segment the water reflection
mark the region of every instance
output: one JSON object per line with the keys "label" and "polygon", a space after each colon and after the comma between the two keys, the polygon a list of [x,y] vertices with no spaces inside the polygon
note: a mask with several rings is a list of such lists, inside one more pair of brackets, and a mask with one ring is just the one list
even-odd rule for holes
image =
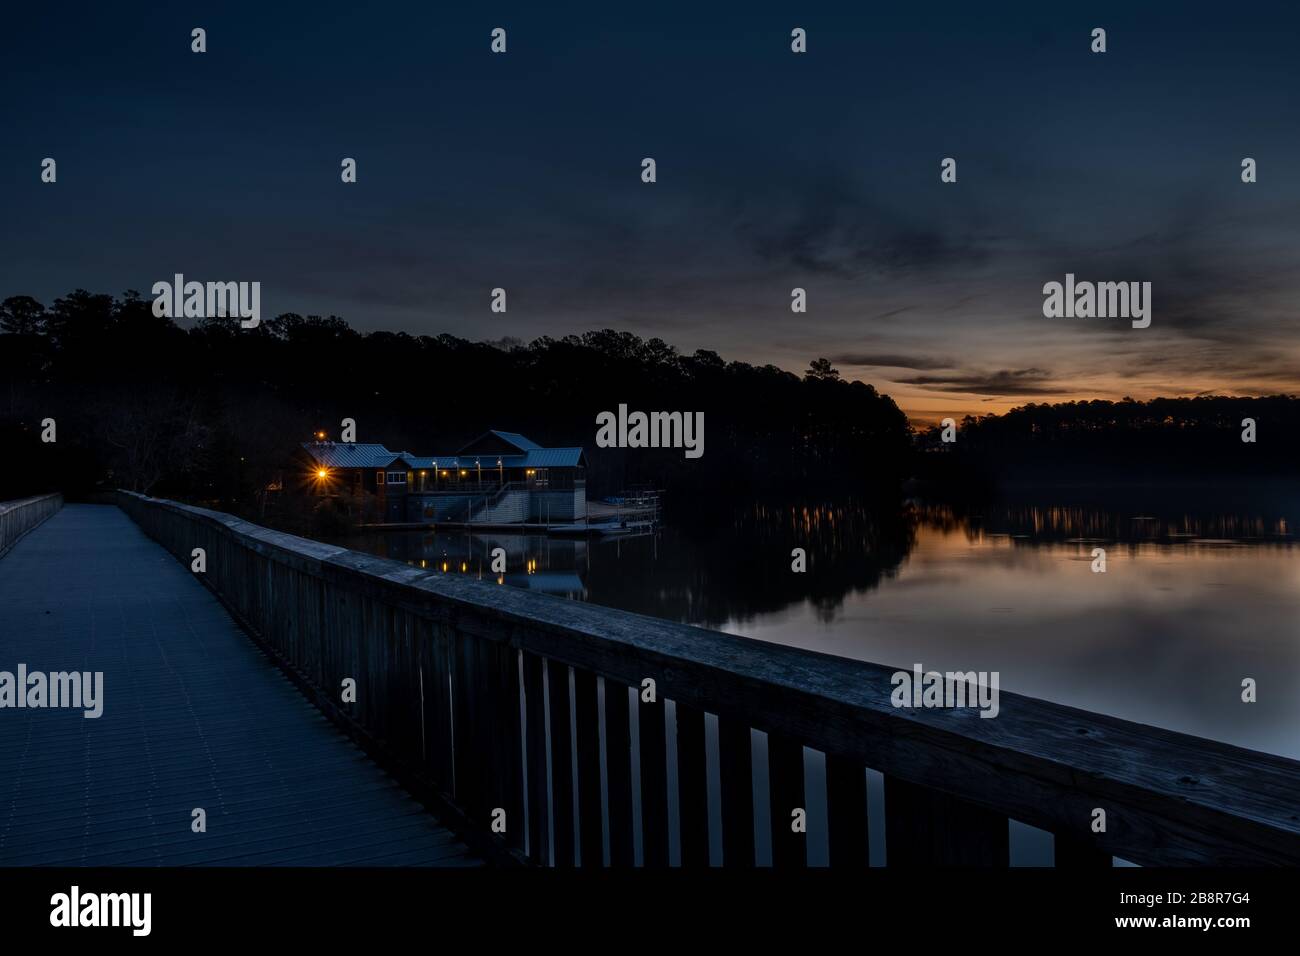
{"label": "water reflection", "polygon": [[[847,595],[869,592],[897,570],[916,540],[917,520],[910,508],[883,513],[852,504],[757,506],[736,512],[727,523],[705,526],[687,523],[663,527],[656,535],[583,539],[457,531],[421,532],[378,532],[344,539],[347,546],[428,568],[473,574],[477,577],[707,627],[754,620],[800,602],[809,602],[822,620],[832,621]],[[805,549],[808,569],[804,574],[791,573],[793,547]],[[492,573],[491,551],[504,548],[507,558],[505,575]]]}
{"label": "water reflection", "polygon": [[[1023,499],[972,508],[913,501],[886,511],[851,502],[750,505],[716,521],[677,521],[650,538],[572,540],[533,535],[394,532],[349,538],[346,545],[422,566],[811,649],[905,668],[917,662],[938,670],[998,670],[1003,689],[1288,756],[1300,757],[1300,645],[1293,637],[1300,604],[1300,553],[1292,547],[1297,499],[1250,489],[1155,490],[1118,496],[1090,489],[1047,501]],[[1242,703],[1239,685],[1248,676],[1259,683],[1258,703]],[[492,573],[490,552],[500,546],[508,554],[505,574]],[[807,572],[791,572],[791,549],[807,551]],[[1092,572],[1095,548],[1106,550],[1107,573]]]}

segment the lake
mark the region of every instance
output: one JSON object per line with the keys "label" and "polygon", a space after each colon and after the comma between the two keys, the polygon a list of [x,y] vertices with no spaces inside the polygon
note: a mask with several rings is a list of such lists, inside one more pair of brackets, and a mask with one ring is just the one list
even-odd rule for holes
{"label": "lake", "polygon": [[[962,508],[915,499],[887,509],[848,502],[747,505],[707,522],[670,519],[654,537],[575,540],[529,535],[453,532],[382,532],[348,537],[347,546],[422,566],[827,653],[909,669],[998,671],[1003,690],[1300,759],[1300,559],[1291,530],[1300,520],[1300,491],[1180,486],[1172,489],[1065,489],[1010,493],[995,503]],[[1043,844],[1023,835],[1019,862],[1042,862]],[[507,574],[491,574],[489,552],[498,546],[507,550]],[[807,572],[791,571],[791,548],[807,550]],[[1244,678],[1256,681],[1258,702],[1242,702]],[[1105,572],[1094,572],[1096,548],[1105,549]],[[820,774],[809,766],[810,800]]]}

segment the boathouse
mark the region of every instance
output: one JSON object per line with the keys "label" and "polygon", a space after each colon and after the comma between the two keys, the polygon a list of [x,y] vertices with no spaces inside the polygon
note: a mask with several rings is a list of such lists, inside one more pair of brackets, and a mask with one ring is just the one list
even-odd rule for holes
{"label": "boathouse", "polygon": [[310,491],[322,495],[345,493],[372,501],[375,520],[391,523],[560,524],[587,519],[585,457],[581,447],[544,447],[517,433],[493,430],[485,433],[453,453],[426,455],[391,450],[382,444],[334,442],[322,439],[301,444]]}

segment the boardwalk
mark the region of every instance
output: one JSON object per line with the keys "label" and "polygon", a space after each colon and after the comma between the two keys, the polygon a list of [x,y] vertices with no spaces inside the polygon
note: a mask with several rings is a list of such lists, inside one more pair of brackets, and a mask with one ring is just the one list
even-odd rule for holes
{"label": "boardwalk", "polygon": [[[99,719],[84,719],[80,710],[0,709],[0,865],[478,865],[463,845],[320,715],[233,622],[214,596],[115,506],[69,505],[25,537],[0,562],[0,670],[104,671],[104,713]],[[191,832],[192,810],[206,809],[207,832]]]}
{"label": "boardwalk", "polygon": [[[105,716],[86,721],[78,710],[0,708],[0,864],[456,864],[611,865],[752,867],[759,862],[792,869],[815,862],[791,820],[798,809],[825,834],[829,865],[1008,866],[1012,820],[1052,835],[1057,867],[1110,867],[1114,857],[1141,865],[1295,865],[1300,858],[1300,762],[1003,692],[996,721],[968,707],[895,707],[893,668],[740,637],[428,570],[296,537],[190,505],[119,491],[116,507],[58,506],[57,494],[0,505],[0,568],[0,671],[105,671]],[[472,853],[336,732],[341,724],[470,840]],[[231,612],[295,672],[292,687],[233,623]],[[823,755],[824,785],[808,785],[808,750]],[[187,568],[196,546],[209,556],[202,580]],[[208,832],[189,831],[194,807],[207,809]],[[1095,808],[1107,810],[1108,830],[1091,829]],[[12,679],[0,672],[0,703],[9,703]],[[357,696],[340,704],[339,688],[353,680]],[[884,786],[869,793],[867,769],[880,773]]]}

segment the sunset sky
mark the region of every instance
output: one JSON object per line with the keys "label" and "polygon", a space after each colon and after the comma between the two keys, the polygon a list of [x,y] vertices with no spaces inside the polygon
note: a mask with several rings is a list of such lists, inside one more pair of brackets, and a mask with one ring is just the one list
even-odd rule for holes
{"label": "sunset sky", "polygon": [[[1030,401],[1300,391],[1300,122],[1300,10],[1293,4],[927,4],[889,11],[870,4],[745,4],[647,5],[631,29],[624,14],[507,3],[469,14],[435,6],[378,20],[349,5],[134,5],[75,14],[27,5],[10,13],[0,44],[8,82],[0,90],[6,135],[0,155],[0,297],[25,293],[47,301],[76,287],[118,293],[166,278],[261,281],[263,312],[336,313],[358,328],[525,340],[609,327],[801,372],[817,356],[892,395],[917,420],[1001,410]],[[1153,322],[1147,330],[1116,319],[1044,319],[1041,286],[1069,272],[1081,279],[1152,282]],[[790,289],[807,288],[809,314],[790,313]],[[190,53],[191,27],[207,28],[209,53]],[[358,159],[358,184],[338,181],[342,157]],[[507,28],[508,54],[489,53],[489,32]],[[489,312],[490,290],[507,288],[509,312]],[[789,52],[794,26],[808,30],[809,53]],[[43,157],[58,160],[58,183],[38,181]],[[940,183],[939,162],[957,158],[958,183]],[[1108,53],[1090,53],[1090,31],[1108,29]],[[657,159],[658,183],[640,182],[641,158]],[[1260,181],[1243,185],[1239,164],[1255,157]]]}

